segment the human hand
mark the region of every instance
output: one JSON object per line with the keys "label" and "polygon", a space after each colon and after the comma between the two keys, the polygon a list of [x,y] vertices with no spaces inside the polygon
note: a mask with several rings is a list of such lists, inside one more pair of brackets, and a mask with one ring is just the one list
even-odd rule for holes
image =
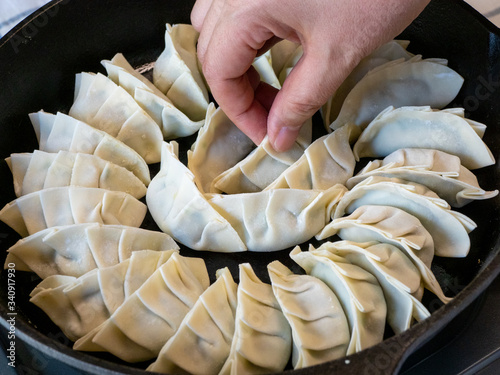
{"label": "human hand", "polygon": [[[431,0],[222,0],[197,0],[191,14],[192,25],[200,32],[198,44],[198,53],[205,77],[215,99],[230,119],[258,145],[267,133],[270,141],[276,151],[285,151],[294,143],[302,124],[316,112],[330,97],[360,60],[382,44],[392,39],[408,26]],[[280,91],[262,83],[252,64],[255,57],[264,52],[281,39],[286,39],[302,44],[304,53],[285,81]]]}

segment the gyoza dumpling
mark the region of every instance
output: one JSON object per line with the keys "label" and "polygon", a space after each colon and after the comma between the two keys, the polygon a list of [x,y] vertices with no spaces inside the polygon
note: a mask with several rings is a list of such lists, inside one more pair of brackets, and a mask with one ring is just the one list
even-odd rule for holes
{"label": "gyoza dumpling", "polygon": [[200,258],[182,257],[177,253],[173,253],[170,258],[149,277],[141,286],[122,303],[106,321],[75,342],[74,349],[88,351],[106,351],[128,362],[139,362],[155,358],[159,353],[163,346],[179,329],[185,315],[191,310],[202,294],[209,285],[209,278],[204,260]]}
{"label": "gyoza dumpling", "polygon": [[207,118],[205,123],[200,129],[196,139],[191,148],[187,153],[189,170],[193,173],[197,187],[202,193],[219,192],[212,190],[213,180],[220,174],[232,167],[249,154],[254,147],[253,141],[238,128],[227,116],[220,107],[215,109],[213,105],[207,111]]}
{"label": "gyoza dumpling", "polygon": [[255,274],[250,264],[239,264],[239,282],[237,294],[238,303],[236,309],[235,330],[229,355],[219,375],[263,374],[279,372],[283,371],[289,360],[292,346],[292,339],[290,327],[273,292],[271,285],[262,282]]}
{"label": "gyoza dumpling", "polygon": [[58,187],[40,190],[20,197],[4,206],[0,213],[0,219],[15,230],[23,237],[33,234],[39,231],[50,227],[74,224],[97,222],[103,224],[113,224],[139,227],[144,220],[147,210],[146,205],[125,192],[119,192],[96,188],[74,187]]}
{"label": "gyoza dumpling", "polygon": [[338,298],[343,308],[348,320],[350,332],[350,340],[346,355],[355,353],[379,343],[383,340],[386,320],[387,307],[381,286],[374,276],[360,267],[352,264],[345,259],[326,251],[315,251],[313,247],[303,253],[298,245],[290,254],[293,260],[301,266],[308,274],[316,277],[325,282]]}
{"label": "gyoza dumpling", "polygon": [[245,193],[261,191],[274,181],[288,168],[294,163],[304,154],[304,150],[310,145],[312,134],[312,119],[309,119],[302,127],[298,137],[290,149],[284,152],[276,152],[270,144],[267,135],[256,149],[245,158],[231,168],[226,170],[214,179],[212,192],[223,192],[229,194]]}
{"label": "gyoza dumpling", "polygon": [[138,103],[157,123],[160,127],[162,131],[164,139],[171,139],[188,136],[195,133],[204,124],[205,120],[193,121],[173,104],[171,100],[152,83],[139,73],[135,71],[122,54],[116,54],[111,61],[105,59],[101,62],[106,69],[110,78],[117,84],[124,88]]}
{"label": "gyoza dumpling", "polygon": [[153,83],[172,101],[174,105],[187,115],[192,121],[199,121],[204,119],[208,104],[208,92],[199,68],[196,47],[199,35],[192,25],[184,24],[171,25],[167,23],[165,37],[165,48],[157,60],[154,67],[153,74]]}
{"label": "gyoza dumpling", "polygon": [[194,174],[177,159],[178,145],[174,140],[171,143],[164,143],[162,150],[162,159],[160,171],[153,179],[148,189],[146,198],[148,207],[153,218],[161,230],[169,234],[178,241],[193,249],[229,252],[243,251],[248,250],[236,231],[226,219],[216,211],[199,191],[194,181]]}
{"label": "gyoza dumpling", "polygon": [[344,184],[349,178],[353,176],[355,165],[355,159],[350,144],[357,136],[360,133],[356,126],[350,124],[328,135],[323,136],[316,140],[306,149],[301,157],[281,174],[274,182],[269,185],[266,189],[277,189],[284,188],[325,190],[336,184]]}
{"label": "gyoza dumpling", "polygon": [[121,304],[153,274],[155,270],[165,263],[176,250],[158,251],[142,250],[133,252],[131,257],[113,266],[93,270],[77,278],[69,276],[54,275],[47,278],[37,285],[30,295],[30,302],[42,309],[70,340],[76,341],[107,320]]}
{"label": "gyoza dumpling", "polygon": [[24,195],[44,189],[55,187],[74,186],[99,188],[116,191],[123,191],[138,199],[145,195],[147,188],[133,173],[122,167],[93,155],[63,151],[56,153],[50,153],[36,150],[32,153],[13,154],[6,160],[13,174],[15,192],[18,197]]}
{"label": "gyoza dumpling", "polygon": [[303,49],[302,45],[298,45],[298,46],[288,58],[284,64],[281,70],[277,75],[279,79],[280,84],[283,86],[285,80],[303,55]]}
{"label": "gyoza dumpling", "polygon": [[268,265],[268,269],[274,293],[292,329],[293,341],[292,364],[295,369],[306,367],[340,358],[345,357],[350,339],[349,326],[345,312],[337,297],[329,287],[318,278],[307,275],[295,275],[288,268],[278,261],[274,261]]}
{"label": "gyoza dumpling", "polygon": [[267,52],[261,55],[254,59],[254,61],[252,65],[256,70],[259,74],[261,81],[266,83],[274,87],[279,90],[281,86],[280,82],[273,68],[272,57],[271,51],[269,49]]}
{"label": "gyoza dumpling", "polygon": [[395,179],[387,179],[380,177],[369,177],[357,185],[343,196],[336,208],[333,219],[352,213],[358,207],[365,205],[394,206],[416,216],[433,237],[435,249],[435,255],[446,257],[465,257],[470,249],[470,239],[468,234],[477,226],[470,218],[456,211],[451,210],[449,205],[436,194],[422,185]]}
{"label": "gyoza dumpling", "polygon": [[230,195],[215,194],[206,196],[207,200],[214,209],[224,217],[237,232],[249,251],[257,251],[262,252],[282,250],[308,240],[321,230],[330,221],[329,214],[347,189],[342,185],[338,184],[327,190],[276,189],[253,193]]}
{"label": "gyoza dumpling", "polygon": [[337,234],[341,239],[356,242],[369,242],[374,241],[388,243],[401,249],[413,262],[420,272],[425,287],[446,304],[451,299],[445,296],[439,284],[430,268],[434,255],[434,241],[430,234],[416,217],[398,208],[390,206],[364,205],[359,207],[349,215],[332,220],[316,237],[319,241]]}
{"label": "gyoza dumpling", "polygon": [[59,151],[67,151],[77,153],[91,154],[125,168],[133,173],[147,186],[150,181],[150,174],[148,166],[142,157],[134,150],[125,144],[110,135],[72,117],[59,112],[55,115],[41,111],[29,115],[31,121],[39,142],[39,150],[51,153],[56,153]]}
{"label": "gyoza dumpling", "polygon": [[274,44],[270,49],[271,57],[271,61],[273,69],[278,78],[285,65],[290,59],[290,58],[295,52],[299,48],[300,44],[284,39]]}
{"label": "gyoza dumpling", "polygon": [[368,72],[355,86],[346,97],[339,114],[337,118],[329,127],[334,130],[351,122],[363,129],[383,110],[390,106],[398,107],[407,106],[421,106],[426,105],[436,108],[442,108],[451,102],[459,92],[464,80],[458,73],[444,65],[442,60],[430,59],[424,60],[418,55],[408,60],[400,59],[386,63]]}
{"label": "gyoza dumpling", "polygon": [[226,268],[217,271],[217,279],[199,298],[184,318],[176,333],[166,343],[161,350],[156,360],[146,370],[151,371],[169,373],[187,373],[195,375],[217,375],[222,368],[229,354],[235,327],[235,315],[237,303],[237,285],[234,281],[228,269]]}
{"label": "gyoza dumpling", "polygon": [[489,149],[466,119],[449,111],[439,111],[433,110],[429,107],[405,107],[396,109],[389,107],[380,113],[361,134],[353,149],[354,154],[357,160],[362,157],[384,157],[401,148],[423,148],[434,149],[458,156],[465,167],[471,169],[481,168],[495,163],[495,159]]}
{"label": "gyoza dumpling", "polygon": [[375,276],[383,290],[387,307],[387,321],[395,333],[398,334],[410,328],[414,321],[420,322],[430,316],[429,312],[420,301],[421,295],[421,274],[408,257],[396,247],[387,243],[370,242],[364,243],[359,243],[347,241],[340,241],[336,242],[326,242],[316,249],[310,246],[309,251],[328,257],[325,253],[330,253],[342,257],[352,264],[356,265]]}
{"label": "gyoza dumpling", "polygon": [[158,125],[123,88],[117,85],[110,79],[100,73],[96,74],[84,72],[76,75],[75,88],[75,100],[70,110],[69,115],[109,134],[126,144],[139,153],[147,163],[157,163],[160,159],[161,153],[162,133]]}
{"label": "gyoza dumpling", "polygon": [[434,149],[405,148],[394,151],[382,160],[370,161],[358,174],[347,181],[346,185],[349,189],[369,176],[377,176],[391,178],[396,178],[421,184],[427,187],[436,193],[453,207],[461,207],[472,201],[493,198],[498,194],[498,190],[486,191],[480,187],[475,175],[462,165],[459,157]]}
{"label": "gyoza dumpling", "polygon": [[406,50],[409,41],[393,40],[384,44],[369,55],[361,60],[359,63],[339,87],[332,96],[322,108],[324,124],[327,129],[331,123],[335,120],[339,113],[346,97],[357,83],[371,70],[390,61],[397,60],[403,58],[407,60],[414,56]]}
{"label": "gyoza dumpling", "polygon": [[95,223],[88,224],[77,224],[66,226],[49,228],[22,239],[8,249],[6,264],[15,260],[16,268],[21,267],[36,273],[42,279],[52,275],[65,275],[78,277],[95,268],[100,268],[116,264],[130,257],[133,251],[146,249],[160,251],[164,250],[179,249],[178,245],[166,234],[156,231],[117,225],[103,225]]}

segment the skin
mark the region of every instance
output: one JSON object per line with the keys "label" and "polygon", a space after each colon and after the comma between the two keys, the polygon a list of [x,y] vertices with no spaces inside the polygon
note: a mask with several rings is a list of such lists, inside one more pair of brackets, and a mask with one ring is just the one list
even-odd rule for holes
{"label": "skin", "polygon": [[[303,123],[315,113],[330,97],[361,59],[386,42],[394,38],[418,16],[430,0],[219,0],[197,0],[191,14],[192,25],[200,32],[198,44],[198,54],[205,77],[215,99],[231,120],[258,145],[267,134],[276,151],[284,151],[292,146]],[[302,44],[304,53],[279,91],[260,81],[258,74],[251,65],[254,59],[283,38]]]}

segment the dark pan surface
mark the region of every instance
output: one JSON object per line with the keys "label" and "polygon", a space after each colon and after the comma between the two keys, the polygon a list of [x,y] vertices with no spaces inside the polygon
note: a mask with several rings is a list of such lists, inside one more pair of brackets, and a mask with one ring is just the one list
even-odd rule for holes
{"label": "dark pan surface", "polygon": [[[51,2],[0,40],[0,155],[2,159],[15,152],[32,152],[38,146],[27,114],[39,110],[67,112],[73,100],[74,74],[83,71],[103,72],[100,62],[121,51],[135,67],[154,61],[162,50],[165,23],[186,23],[194,1],[178,0],[111,0],[105,1],[64,0]],[[461,1],[433,0],[428,8],[400,37],[411,41],[409,50],[427,57],[448,58],[450,66],[465,78],[465,84],[452,106],[465,107],[468,117],[488,125],[485,140],[498,161],[500,154],[500,31]],[[350,357],[348,363],[344,359],[292,372],[298,374],[320,374],[329,373],[362,374],[394,373],[407,356],[436,333],[480,294],[500,272],[500,214],[500,198],[474,202],[460,210],[477,222],[478,228],[471,233],[472,250],[466,259],[436,259],[432,267],[445,292],[457,298],[443,308],[432,296],[425,296],[426,305],[433,313],[430,318],[400,335],[392,337],[380,344]],[[120,363],[109,356],[95,356],[70,350],[70,343],[39,309],[29,304],[27,296],[38,281],[33,275],[19,272],[16,276],[16,338],[49,356],[89,373],[110,374],[122,373],[145,374],[142,370]],[[287,251],[266,254],[238,254],[188,253],[205,257],[211,275],[222,266],[228,266],[237,277],[237,264],[250,261],[261,278],[266,279],[265,268],[270,260],[279,259],[291,267]],[[0,164],[0,203],[2,207],[15,198],[10,171],[3,160]],[[490,191],[500,187],[500,168],[498,164],[475,172],[482,187]],[[8,328],[6,271],[0,273],[0,312],[2,325]],[[0,222],[0,248],[5,251],[20,238]],[[0,257],[2,264],[5,256],[2,250]],[[149,220],[145,226],[155,225]]]}

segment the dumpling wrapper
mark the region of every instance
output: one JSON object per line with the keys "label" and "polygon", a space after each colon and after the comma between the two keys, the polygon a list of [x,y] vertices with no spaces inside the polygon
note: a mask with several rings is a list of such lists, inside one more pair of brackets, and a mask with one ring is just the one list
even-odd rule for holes
{"label": "dumpling wrapper", "polygon": [[99,188],[116,191],[123,191],[138,199],[142,198],[146,193],[147,189],[143,182],[131,172],[125,168],[90,154],[76,153],[61,151],[57,153],[50,153],[36,150],[32,153],[13,154],[6,160],[13,174],[15,192],[18,197],[44,189],[55,187],[74,186]]}
{"label": "dumpling wrapper", "polygon": [[163,145],[161,167],[159,172],[153,179],[148,189],[146,197],[147,205],[154,220],[162,231],[169,234],[176,240],[193,249],[226,252],[235,252],[248,250],[236,231],[226,219],[217,212],[200,192],[195,183],[195,178],[191,171],[179,161],[177,156],[178,144],[173,141]]}
{"label": "dumpling wrapper", "polygon": [[353,148],[354,154],[357,160],[362,157],[384,157],[401,148],[423,148],[440,150],[459,157],[462,164],[469,169],[476,169],[495,164],[495,159],[487,146],[466,119],[449,111],[439,111],[433,110],[429,107],[408,107],[398,108],[388,107],[373,120],[362,133]]}
{"label": "dumpling wrapper", "polygon": [[36,273],[39,277],[43,279],[55,274],[78,277],[94,269],[114,265],[130,257],[133,251],[148,249],[157,251],[179,249],[178,245],[167,234],[156,231],[118,225],[103,225],[95,223],[90,223],[48,228],[18,241],[9,249],[5,265],[15,258],[16,268],[21,267]]}
{"label": "dumpling wrapper", "polygon": [[334,130],[348,123],[353,123],[363,129],[383,110],[390,106],[398,107],[407,106],[421,106],[426,105],[436,108],[443,108],[455,98],[462,86],[464,79],[457,73],[445,65],[443,60],[431,59],[423,60],[419,54],[406,61],[402,59],[389,62],[371,70],[361,79],[347,95],[337,118],[329,127]]}
{"label": "dumpling wrapper", "polygon": [[238,304],[236,308],[235,331],[232,341],[230,353],[219,374],[224,375],[268,373],[282,372],[290,359],[292,343],[291,330],[270,285],[262,282],[257,276],[249,263],[239,264],[239,283],[237,293]]}
{"label": "dumpling wrapper", "polygon": [[431,149],[406,148],[397,150],[387,156],[382,160],[370,161],[358,174],[347,181],[346,186],[351,188],[369,176],[377,176],[389,178],[396,178],[421,184],[438,194],[438,196],[445,200],[453,207],[462,207],[474,200],[490,199],[498,195],[498,190],[486,191],[480,187],[475,175],[462,165],[459,157],[437,150]]}
{"label": "dumpling wrapper", "polygon": [[202,193],[217,192],[212,189],[212,185],[214,180],[217,176],[235,165],[241,160],[246,157],[255,146],[252,140],[239,129],[227,116],[220,107],[216,109],[212,105],[207,112],[207,118],[204,125],[199,130],[196,140],[187,154],[189,170],[193,173],[197,187]]}
{"label": "dumpling wrapper", "polygon": [[359,134],[359,130],[355,125],[349,124],[337,130],[332,133],[319,138],[310,145],[299,159],[282,173],[274,182],[267,186],[266,190],[287,188],[298,189],[306,189],[325,190],[336,184],[344,184],[349,178],[353,176],[355,165],[355,160],[350,144],[356,139]]}
{"label": "dumpling wrapper", "polygon": [[470,250],[470,239],[468,234],[477,226],[470,218],[456,211],[451,210],[449,205],[435,193],[421,185],[396,179],[387,179],[380,177],[369,177],[357,185],[343,196],[336,208],[333,219],[335,219],[351,213],[357,208],[364,205],[393,206],[401,209],[417,217],[434,239],[435,255],[445,257],[465,257]]}
{"label": "dumpling wrapper", "polygon": [[384,44],[378,48],[369,55],[362,59],[350,74],[342,83],[332,96],[322,108],[323,117],[325,128],[329,129],[329,125],[336,119],[347,96],[356,84],[371,70],[390,61],[401,59],[407,60],[415,56],[406,50],[409,42],[400,40],[393,40]]}
{"label": "dumpling wrapper", "polygon": [[72,117],[59,112],[55,115],[41,111],[29,115],[31,121],[39,142],[39,150],[51,153],[56,153],[59,151],[67,151],[77,153],[82,153],[94,155],[117,165],[124,167],[133,173],[147,186],[151,180],[148,166],[142,157],[134,150],[114,137]]}
{"label": "dumpling wrapper", "polygon": [[338,184],[327,190],[276,189],[253,193],[229,195],[215,194],[205,196],[210,205],[226,219],[238,234],[249,251],[265,252],[282,250],[309,240],[325,226],[330,220],[330,215],[346,190],[343,185]]}
{"label": "dumpling wrapper", "polygon": [[160,89],[172,102],[172,103],[184,113],[193,121],[204,120],[208,105],[208,91],[199,67],[196,49],[199,34],[192,25],[186,24],[178,24],[174,25],[166,24],[165,41],[165,48],[156,61],[153,72],[153,79],[154,85]]}
{"label": "dumpling wrapper", "polygon": [[107,320],[119,306],[153,274],[155,270],[165,263],[176,250],[159,251],[145,250],[132,252],[131,257],[113,266],[93,270],[77,278],[69,276],[54,275],[47,278],[37,285],[30,295],[30,302],[42,309],[70,340],[76,341]]}
{"label": "dumpling wrapper", "polygon": [[290,254],[291,258],[305,270],[307,274],[318,278],[328,285],[338,298],[348,319],[350,334],[350,340],[346,355],[350,355],[377,344],[383,341],[387,312],[387,307],[382,289],[375,276],[359,267],[348,262],[344,259],[329,252],[321,251],[315,251],[313,247],[303,253],[297,245]]}
{"label": "dumpling wrapper", "polygon": [[168,340],[161,350],[156,360],[146,370],[167,373],[187,373],[195,375],[215,375],[219,373],[229,355],[235,328],[235,322],[236,308],[238,303],[237,296],[237,285],[234,281],[227,267],[217,271],[217,280],[202,294],[183,320],[175,335]]}
{"label": "dumpling wrapper", "polygon": [[279,76],[285,65],[290,59],[290,58],[295,52],[299,48],[300,44],[284,39],[278,42],[270,48],[271,58],[271,63],[276,76],[279,78]]}
{"label": "dumpling wrapper", "polygon": [[319,252],[326,251],[343,258],[349,262],[358,266],[375,276],[383,290],[387,307],[387,322],[396,334],[403,332],[411,327],[414,322],[419,322],[429,317],[430,313],[420,301],[421,295],[421,274],[408,257],[397,247],[386,243],[373,242],[361,243],[346,241],[326,242],[315,250],[310,246],[309,250]]}
{"label": "dumpling wrapper", "polygon": [[143,223],[147,210],[146,205],[127,193],[96,188],[76,187],[57,187],[40,190],[20,197],[4,206],[0,212],[0,219],[15,230],[23,237],[30,235],[50,227],[95,222],[102,224],[111,224],[138,227]]}
{"label": "dumpling wrapper", "polygon": [[271,50],[268,50],[267,52],[255,58],[252,65],[256,70],[259,74],[261,82],[264,82],[277,89],[281,89],[281,84],[277,75],[273,67],[272,57]]}
{"label": "dumpling wrapper", "polygon": [[163,136],[159,126],[139,105],[127,91],[114,83],[111,79],[99,73],[98,74],[82,72],[76,75],[75,86],[75,100],[69,111],[69,115],[111,135],[129,146],[142,156],[148,164],[159,162],[161,155],[161,144],[163,140]]}
{"label": "dumpling wrapper", "polygon": [[398,208],[390,206],[368,205],[362,205],[349,215],[332,220],[315,238],[321,240],[337,235],[342,239],[357,242],[369,242],[374,241],[387,243],[396,246],[410,258],[421,274],[424,286],[438,297],[444,303],[450,302],[451,298],[445,296],[434,274],[431,270],[431,266],[434,255],[434,240],[428,231],[416,217]]}
{"label": "dumpling wrapper", "polygon": [[334,292],[320,279],[312,276],[293,274],[288,268],[278,261],[274,261],[267,266],[274,292],[283,312],[291,327],[293,338],[292,364],[295,369],[311,366],[340,358],[345,357],[350,340],[349,324],[343,308]]}
{"label": "dumpling wrapper", "polygon": [[246,157],[231,168],[226,170],[214,179],[213,184],[212,192],[222,192],[230,194],[257,192],[263,190],[274,181],[288,168],[300,158],[304,154],[304,150],[310,145],[312,134],[312,119],[308,119],[302,127],[298,137],[290,149],[284,152],[276,152],[270,144],[267,135],[255,150]]}
{"label": "dumpling wrapper", "polygon": [[184,317],[193,307],[201,295],[209,287],[209,278],[204,260],[200,258],[183,257],[177,253],[173,253],[170,258],[151,275],[147,280],[116,309],[109,319],[75,342],[73,349],[88,351],[106,351],[127,362],[139,362],[155,358],[167,340],[177,332]]}
{"label": "dumpling wrapper", "polygon": [[[119,53],[114,56],[112,60],[104,60],[100,62],[106,69],[109,77],[118,85],[124,88],[137,102],[155,121],[160,127],[162,131],[164,139],[174,139],[180,137],[185,137],[194,134],[204,124],[205,120],[193,121],[184,113],[173,104],[171,100],[150,81],[132,67],[122,54]],[[207,116],[209,111],[207,107]]]}

